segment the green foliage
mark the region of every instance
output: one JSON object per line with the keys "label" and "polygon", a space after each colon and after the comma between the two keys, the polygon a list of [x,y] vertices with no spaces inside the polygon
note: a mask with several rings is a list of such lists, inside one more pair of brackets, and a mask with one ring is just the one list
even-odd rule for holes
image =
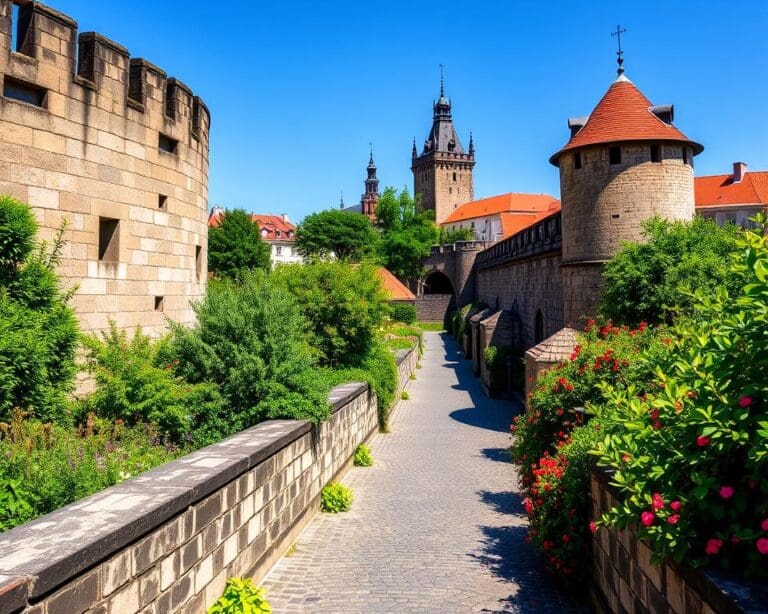
{"label": "green foliage", "polygon": [[401,350],[407,350],[416,347],[416,341],[408,338],[403,338],[395,337],[395,338],[386,339],[385,343],[388,348],[394,351]]}
{"label": "green foliage", "polygon": [[35,236],[37,225],[29,207],[9,197],[0,197],[0,420],[9,420],[11,411],[16,407],[31,411],[40,419],[64,421],[68,420],[68,395],[73,389],[78,331],[74,314],[68,305],[69,295],[59,289],[55,268],[58,264],[63,242],[63,226],[50,248],[44,243],[35,250]]}
{"label": "green foliage", "polygon": [[162,365],[158,350],[162,346],[137,330],[130,341],[126,332],[117,330],[114,322],[110,322],[110,330],[98,336],[86,337],[84,343],[88,351],[88,367],[96,382],[96,390],[80,403],[80,416],[92,412],[99,417],[111,420],[121,419],[130,424],[151,423],[177,443],[186,440],[194,440],[199,447],[212,442],[205,423],[211,417],[225,412],[215,384],[189,384],[173,373],[171,364]]}
{"label": "green foliage", "polygon": [[424,332],[430,331],[431,332],[441,332],[445,330],[444,323],[440,322],[417,322],[416,325],[419,328]]}
{"label": "green foliage", "polygon": [[641,320],[651,323],[670,322],[677,313],[689,313],[692,305],[691,292],[697,288],[708,292],[721,285],[733,290],[733,282],[729,275],[728,262],[736,250],[736,243],[741,231],[733,225],[719,226],[713,221],[697,216],[690,222],[672,222],[656,218],[645,222],[643,226],[644,243],[627,243],[605,266],[603,273],[605,283],[600,310],[603,315],[621,324],[637,325]]}
{"label": "green foliage", "polygon": [[332,482],[323,488],[321,495],[321,508],[323,512],[334,513],[345,512],[350,509],[353,501],[353,494],[351,489],[338,482]]}
{"label": "green foliage", "polygon": [[354,462],[354,466],[361,467],[369,467],[374,464],[373,459],[370,448],[365,444],[361,444],[355,449]]}
{"label": "green foliage", "polygon": [[10,422],[0,423],[0,506],[0,530],[6,530],[108,487],[177,457],[184,451],[166,439],[162,438],[154,428],[146,425],[127,427],[120,420],[112,423],[89,416],[82,428],[74,429],[28,419],[20,412],[15,412]]}
{"label": "green foliage", "polygon": [[484,352],[484,360],[490,375],[490,386],[491,390],[497,392],[506,391],[509,383],[508,379],[511,374],[513,387],[518,390],[522,389],[524,381],[524,365],[521,351],[517,348],[506,346],[499,346],[491,345],[486,348]]}
{"label": "green foliage", "polygon": [[221,411],[200,418],[200,428],[206,432],[201,439],[214,441],[270,418],[292,418],[316,421],[326,419],[329,414],[326,390],[315,376],[316,359],[305,338],[307,323],[292,295],[278,284],[268,283],[264,273],[256,272],[244,276],[241,286],[228,282],[210,283],[205,300],[194,305],[198,322],[195,328],[172,324],[172,333],[161,353],[163,362],[172,365],[175,374],[194,384],[206,383],[217,384],[225,403]]}
{"label": "green foliage", "polygon": [[223,594],[207,611],[208,614],[268,614],[272,612],[271,608],[266,598],[264,589],[254,587],[250,578],[229,578]]}
{"label": "green foliage", "polygon": [[252,219],[250,215],[240,208],[230,211],[226,211],[220,219],[218,227],[210,228],[208,234],[208,262],[209,270],[219,278],[241,281],[248,272],[255,269],[269,270],[270,264],[270,246],[262,240],[258,226]]}
{"label": "green foliage", "polygon": [[410,398],[409,394],[407,390],[403,390],[401,393],[401,400],[409,400]]}
{"label": "green foliage", "polygon": [[409,303],[396,303],[392,305],[391,312],[391,316],[392,320],[408,324],[414,324],[417,318],[417,314],[415,306]]}
{"label": "green foliage", "polygon": [[375,341],[376,334],[389,314],[389,301],[374,267],[369,265],[351,265],[341,262],[317,262],[313,264],[281,266],[272,275],[270,279],[275,285],[284,288],[294,296],[309,325],[306,329],[310,345],[319,352],[321,364],[328,366],[359,366]]}
{"label": "green foliage", "polygon": [[654,387],[643,394],[636,388],[605,387],[606,401],[597,412],[608,433],[599,447],[600,463],[614,468],[613,481],[623,495],[621,504],[609,512],[602,521],[613,527],[637,526],[639,536],[651,542],[656,560],[667,557],[695,565],[710,564],[757,576],[768,577],[768,419],[768,325],[768,240],[761,229],[744,233],[739,242],[740,256],[732,261],[725,277],[731,279],[737,290],[703,289],[696,293],[689,318],[681,320],[669,333],[670,354],[659,356],[645,354],[640,358],[654,369]]}
{"label": "green foliage", "polygon": [[366,216],[355,213],[338,210],[328,210],[312,214],[306,217],[298,227],[296,233],[296,247],[300,254],[310,259],[327,258],[334,254],[340,260],[358,262],[375,255],[380,237]]}
{"label": "green foliage", "polygon": [[447,230],[441,227],[439,237],[439,244],[443,245],[452,244],[463,241],[471,241],[475,240],[475,233],[473,229],[469,228],[462,228],[451,230]]}

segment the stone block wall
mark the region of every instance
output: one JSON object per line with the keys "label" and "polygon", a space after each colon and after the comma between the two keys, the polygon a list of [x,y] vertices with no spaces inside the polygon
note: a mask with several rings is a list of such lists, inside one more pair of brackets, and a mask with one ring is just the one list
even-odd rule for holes
{"label": "stone block wall", "polygon": [[445,322],[447,315],[456,308],[454,295],[450,294],[426,294],[417,297],[415,305],[416,307],[419,321],[424,322]]}
{"label": "stone block wall", "polygon": [[[365,384],[348,384],[332,390],[330,400],[334,410],[330,420],[314,427],[307,421],[270,420],[220,442],[110,488],[0,535],[0,612],[23,612],[27,614],[73,614],[83,612],[121,614],[201,613],[219,597],[229,576],[251,576],[258,582],[319,508],[319,491],[350,464],[356,447],[377,431],[376,397]],[[415,363],[415,350],[400,356],[400,385],[405,385]]]}
{"label": "stone block wall", "polygon": [[[104,330],[112,318],[120,328],[130,329],[140,325],[151,335],[165,330],[165,317],[188,324],[195,320],[189,302],[204,295],[207,272],[207,226],[209,134],[210,116],[205,105],[188,87],[145,60],[130,57],[128,50],[98,33],[79,33],[75,20],[37,2],[21,2],[16,23],[12,0],[0,1],[0,195],[10,195],[31,205],[40,225],[42,239],[50,240],[64,221],[69,222],[60,270],[65,287],[78,287],[72,303],[84,331]],[[21,25],[20,35],[12,48],[13,36]],[[148,15],[148,33],[155,26]]]}

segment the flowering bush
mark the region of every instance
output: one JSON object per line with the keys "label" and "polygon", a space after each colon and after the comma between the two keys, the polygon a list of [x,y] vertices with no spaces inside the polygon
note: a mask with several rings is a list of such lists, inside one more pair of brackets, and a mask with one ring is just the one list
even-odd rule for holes
{"label": "flowering bush", "polygon": [[640,389],[605,387],[606,402],[598,414],[609,435],[599,447],[601,463],[615,468],[613,482],[623,493],[623,503],[603,517],[604,523],[618,528],[636,524],[639,535],[652,543],[656,559],[671,557],[695,565],[710,564],[743,570],[750,575],[768,576],[768,325],[768,242],[761,231],[745,233],[741,240],[743,256],[731,265],[731,273],[739,279],[740,291],[730,296],[724,288],[695,297],[692,316],[676,325],[669,355],[642,358],[655,366],[656,385],[644,394]]}

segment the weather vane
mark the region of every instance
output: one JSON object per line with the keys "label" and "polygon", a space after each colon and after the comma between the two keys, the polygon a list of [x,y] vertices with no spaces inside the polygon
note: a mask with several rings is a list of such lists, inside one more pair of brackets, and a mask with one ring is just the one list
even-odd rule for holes
{"label": "weather vane", "polygon": [[611,37],[616,36],[618,44],[617,56],[617,60],[618,66],[617,72],[620,76],[624,73],[623,64],[623,51],[621,47],[621,34],[626,32],[627,30],[619,25],[616,26],[616,31],[611,33]]}

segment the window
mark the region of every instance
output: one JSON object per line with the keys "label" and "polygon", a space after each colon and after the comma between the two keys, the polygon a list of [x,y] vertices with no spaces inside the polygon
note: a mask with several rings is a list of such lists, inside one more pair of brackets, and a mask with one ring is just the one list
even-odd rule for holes
{"label": "window", "polygon": [[609,163],[612,165],[621,164],[621,148],[618,146],[613,146],[609,148]]}
{"label": "window", "polygon": [[276,230],[275,233],[276,237],[279,238],[280,238],[282,234],[280,230]]}
{"label": "window", "polygon": [[453,181],[456,182],[457,180],[457,176],[456,172],[453,172]]}
{"label": "window", "polygon": [[543,313],[540,308],[535,315],[534,330],[534,340],[535,344],[541,343],[544,339],[544,317]]}
{"label": "window", "polygon": [[161,133],[159,136],[158,147],[160,150],[174,155],[177,153],[178,141]]}
{"label": "window", "polygon": [[3,94],[4,97],[40,107],[44,107],[47,91],[43,88],[6,76],[4,81]]}
{"label": "window", "polygon": [[449,187],[449,194],[452,194],[452,187]]}
{"label": "window", "polygon": [[280,246],[276,246],[275,249],[275,255],[279,256],[282,255],[282,247]]}
{"label": "window", "polygon": [[22,7],[15,4],[11,4],[11,49],[20,53],[25,53],[24,49],[27,36],[33,15],[32,11],[33,7],[31,3]]}
{"label": "window", "polygon": [[164,296],[155,296],[154,299],[154,310],[158,312],[163,312],[164,310]]}
{"label": "window", "polygon": [[160,194],[158,196],[158,209],[164,211],[168,210],[167,209],[167,202],[168,198],[166,195]]}
{"label": "window", "polygon": [[582,168],[582,161],[581,152],[575,152],[574,155],[573,159],[574,163],[574,169],[578,169],[577,170]]}
{"label": "window", "polygon": [[104,218],[99,217],[99,260],[107,262],[117,262],[119,259],[119,227],[120,221],[116,219]]}
{"label": "window", "polygon": [[683,146],[682,149],[682,155],[683,163],[687,165],[688,164],[690,163],[688,149],[687,147]]}
{"label": "window", "polygon": [[195,260],[196,280],[199,282],[202,276],[203,267],[202,248],[200,245],[196,245],[195,250]]}
{"label": "window", "polygon": [[650,154],[651,162],[656,163],[661,162],[661,146],[657,144],[651,144],[650,147]]}

